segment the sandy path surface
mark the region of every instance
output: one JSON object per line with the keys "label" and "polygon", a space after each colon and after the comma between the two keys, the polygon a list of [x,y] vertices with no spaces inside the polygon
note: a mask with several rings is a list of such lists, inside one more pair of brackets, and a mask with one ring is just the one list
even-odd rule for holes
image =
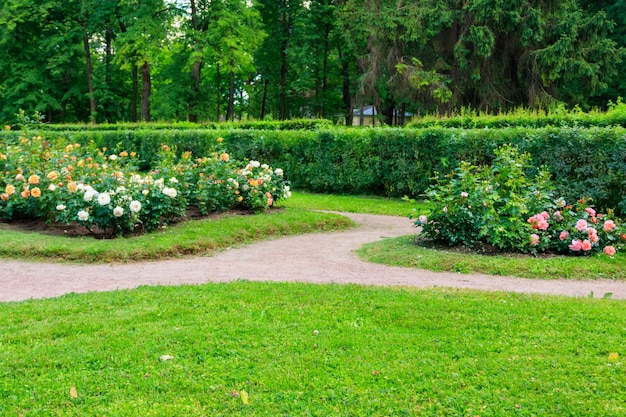
{"label": "sandy path surface", "polygon": [[597,298],[611,292],[613,298],[626,298],[626,282],[605,280],[582,281],[562,280],[535,280],[474,274],[440,273],[423,270],[386,266],[368,263],[359,259],[354,251],[365,243],[385,238],[416,233],[406,217],[379,216],[343,213],[359,224],[357,228],[339,232],[310,234],[265,241],[207,256],[163,261],[121,264],[75,265],[71,264],[22,262],[18,260],[0,260],[0,301],[17,301],[35,298],[53,297],[72,292],[106,291],[133,288],[144,285],[171,285],[229,281],[240,279],[255,281],[294,281],[314,283],[352,283],[368,285],[398,285],[424,287],[450,287],[587,297],[592,291]]}

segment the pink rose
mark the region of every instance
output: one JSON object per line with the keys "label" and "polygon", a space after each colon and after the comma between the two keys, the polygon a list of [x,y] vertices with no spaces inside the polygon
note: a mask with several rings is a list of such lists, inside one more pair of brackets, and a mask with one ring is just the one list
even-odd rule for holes
{"label": "pink rose", "polygon": [[537,228],[540,230],[547,230],[549,227],[549,223],[545,220],[542,217],[541,219],[537,221]]}
{"label": "pink rose", "polygon": [[588,224],[586,220],[582,219],[581,219],[576,222],[576,229],[582,232],[586,230],[588,228]]}
{"label": "pink rose", "polygon": [[594,243],[597,243],[599,240],[599,238],[597,234],[592,234],[589,236],[590,240]]}
{"label": "pink rose", "polygon": [[599,219],[596,217],[594,216],[590,218],[590,220],[592,223],[597,224],[599,223]]}
{"label": "pink rose", "polygon": [[593,208],[589,207],[584,210],[591,216],[594,217],[596,216],[596,212]]}
{"label": "pink rose", "polygon": [[547,211],[543,211],[539,216],[543,217],[543,219],[548,220],[550,217],[549,213]]}
{"label": "pink rose", "polygon": [[606,255],[611,256],[615,255],[616,251],[616,249],[612,246],[606,246],[603,251]]}
{"label": "pink rose", "polygon": [[587,239],[582,242],[582,250],[585,251],[590,251],[592,248],[592,243],[588,240]]}
{"label": "pink rose", "polygon": [[530,244],[534,246],[539,244],[540,238],[537,234],[531,234],[530,237]]}
{"label": "pink rose", "polygon": [[562,231],[559,236],[559,239],[562,241],[568,238],[569,234],[569,232],[567,231]]}
{"label": "pink rose", "polygon": [[418,219],[420,223],[425,225],[426,223],[427,225],[428,221],[427,216],[423,215],[420,215]]}
{"label": "pink rose", "polygon": [[578,240],[572,240],[572,242],[570,246],[569,245],[570,250],[577,252],[581,250],[582,248],[583,243],[582,242],[579,238]]}
{"label": "pink rose", "polygon": [[470,195],[466,192],[461,192],[461,196],[462,198],[466,198]]}
{"label": "pink rose", "polygon": [[604,222],[602,230],[606,232],[611,232],[616,226],[616,225],[613,220],[608,220]]}
{"label": "pink rose", "polygon": [[553,216],[554,216],[555,219],[559,221],[564,219],[563,218],[562,215],[560,211],[556,211]]}

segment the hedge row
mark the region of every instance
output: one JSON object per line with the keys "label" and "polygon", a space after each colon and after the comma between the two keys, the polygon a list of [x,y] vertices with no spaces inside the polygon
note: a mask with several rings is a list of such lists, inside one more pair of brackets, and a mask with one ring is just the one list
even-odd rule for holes
{"label": "hedge row", "polygon": [[489,115],[461,115],[441,118],[430,116],[408,123],[406,128],[418,128],[441,127],[471,129],[478,128],[494,128],[517,127],[539,128],[551,126],[558,127],[598,127],[619,126],[626,127],[626,104],[620,101],[606,112],[572,112],[558,111],[550,113],[526,111],[522,110],[511,114]]}
{"label": "hedge row", "polygon": [[326,119],[294,119],[282,121],[260,121],[238,122],[221,122],[197,123],[185,122],[165,123],[167,122],[135,123],[97,124],[47,124],[37,125],[37,129],[48,131],[108,131],[112,130],[116,131],[137,130],[195,130],[199,129],[218,130],[229,130],[233,129],[254,130],[294,130],[311,129],[328,128],[333,125],[331,121]]}
{"label": "hedge row", "polygon": [[531,154],[535,166],[545,165],[553,175],[559,194],[571,201],[584,196],[593,197],[595,206],[602,208],[613,207],[626,214],[626,129],[620,127],[610,128],[553,128],[536,129],[519,128],[466,130],[435,128],[416,130],[383,128],[361,129],[334,129],[313,131],[203,130],[152,130],[81,132],[45,132],[47,137],[64,136],[72,141],[83,142],[93,140],[100,146],[121,150],[137,150],[144,159],[144,169],[151,165],[161,144],[177,145],[179,151],[189,150],[198,155],[204,154],[220,136],[233,157],[263,160],[275,167],[282,167],[294,187],[317,192],[418,197],[425,191],[435,173],[447,174],[463,160],[478,164],[489,164],[494,156],[493,150],[505,143],[512,143]]}

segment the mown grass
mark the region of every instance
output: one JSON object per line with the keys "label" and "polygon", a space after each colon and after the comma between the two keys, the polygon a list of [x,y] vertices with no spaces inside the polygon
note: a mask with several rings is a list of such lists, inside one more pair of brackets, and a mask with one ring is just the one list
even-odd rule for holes
{"label": "mown grass", "polygon": [[622,300],[580,299],[439,289],[429,290],[351,286],[236,282],[178,287],[144,287],[136,290],[107,293],[71,294],[57,299],[0,304],[0,416],[463,416],[623,416],[626,412],[626,379],[623,364],[626,312]]}
{"label": "mown grass", "polygon": [[493,275],[514,276],[529,278],[548,279],[594,279],[603,278],[619,280],[626,279],[626,257],[619,253],[613,258],[603,255],[579,257],[563,256],[535,257],[528,255],[484,255],[468,253],[461,253],[452,249],[433,249],[425,247],[416,243],[416,235],[382,240],[366,244],[358,250],[359,256],[367,261],[387,265],[463,273],[481,273]]}
{"label": "mown grass", "polygon": [[135,237],[104,240],[91,237],[77,237],[55,236],[38,233],[7,230],[0,230],[0,256],[24,259],[38,259],[89,262],[119,262],[161,259],[189,255],[206,254],[229,247],[282,236],[328,230],[340,230],[352,226],[352,221],[340,215],[290,208],[282,210],[273,210],[263,214],[230,216],[214,219],[195,220],[174,225],[158,231]]}
{"label": "mown grass", "polygon": [[[389,198],[365,196],[333,195],[299,192],[293,194],[292,198],[283,201],[280,203],[286,207],[314,210],[322,210],[369,214],[384,215],[407,216],[413,212],[415,205],[403,200],[399,198]],[[423,210],[427,210],[427,205],[421,203],[419,207]]]}

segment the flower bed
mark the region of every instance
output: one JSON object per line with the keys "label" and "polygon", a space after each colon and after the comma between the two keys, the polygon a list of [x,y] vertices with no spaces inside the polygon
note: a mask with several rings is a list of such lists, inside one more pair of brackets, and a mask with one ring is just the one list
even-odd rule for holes
{"label": "flower bed", "polygon": [[422,233],[430,239],[453,246],[460,245],[471,247],[489,245],[501,251],[523,252],[535,254],[545,252],[579,255],[602,253],[612,256],[625,245],[626,235],[611,209],[604,213],[599,213],[583,198],[575,205],[566,205],[564,199],[554,197],[548,173],[541,169],[534,178],[528,178],[525,171],[530,167],[529,154],[520,154],[518,149],[506,144],[495,151],[496,156],[493,167],[479,167],[463,162],[454,171],[428,190],[427,195],[433,207],[429,216],[422,214],[415,220],[415,226],[422,226]]}
{"label": "flower bed", "polygon": [[76,222],[93,232],[97,231],[108,238],[137,230],[150,231],[183,218],[190,204],[197,206],[203,214],[240,207],[255,211],[267,209],[276,201],[290,196],[289,185],[280,169],[274,169],[257,161],[233,161],[223,147],[219,138],[208,156],[195,157],[189,152],[183,154],[182,158],[176,159],[176,149],[164,144],[159,151],[157,165],[148,173],[139,171],[140,157],[134,152],[96,147],[93,143],[83,146],[58,139],[53,142],[38,136],[29,137],[23,136],[14,141],[8,141],[0,145],[0,218],[5,221],[20,219],[42,219],[46,221],[67,224]]}

